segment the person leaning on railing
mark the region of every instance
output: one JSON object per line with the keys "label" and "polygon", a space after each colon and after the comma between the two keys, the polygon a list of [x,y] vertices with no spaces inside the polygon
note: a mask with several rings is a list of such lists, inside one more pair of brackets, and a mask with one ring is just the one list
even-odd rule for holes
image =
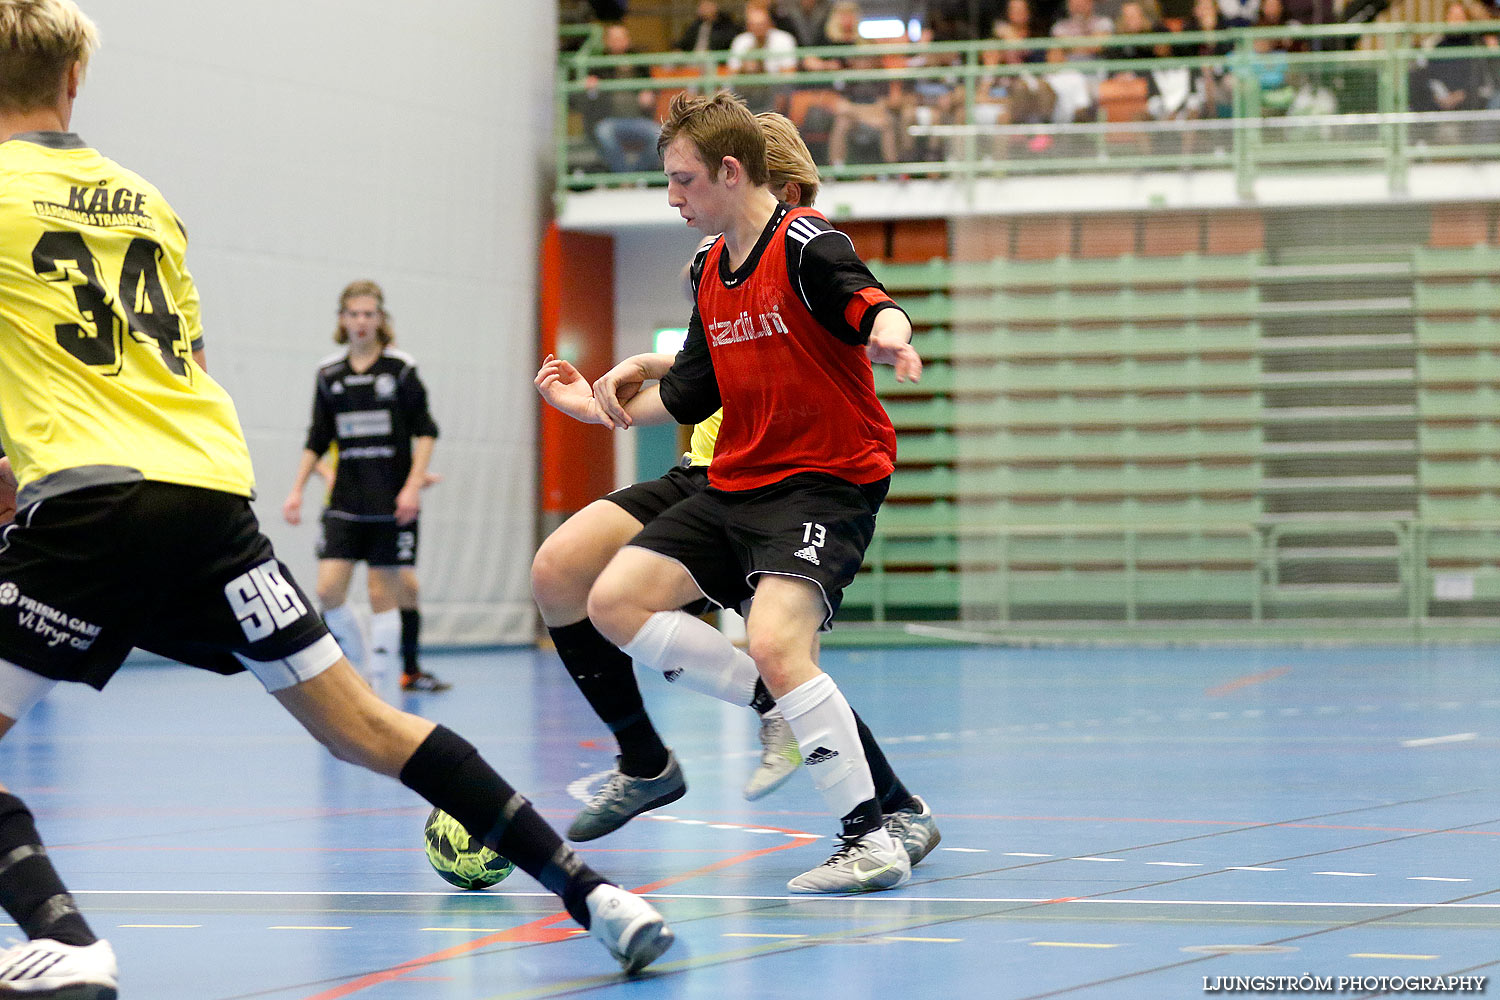
{"label": "person leaning on railing", "polygon": [[[585,77],[585,91],[580,97],[580,105],[586,128],[610,171],[617,173],[653,171],[660,165],[655,152],[655,142],[658,129],[655,116],[656,96],[652,90],[600,90],[599,85],[602,79],[646,78],[650,74],[646,66],[604,66]],[[611,24],[604,31],[604,55],[623,56],[633,53],[630,34],[624,24]]]}
{"label": "person leaning on railing", "polygon": [[[1422,59],[1411,72],[1409,93],[1412,111],[1445,112],[1476,110],[1487,107],[1495,93],[1495,81],[1491,72],[1491,60],[1472,58]],[[1437,37],[1430,42],[1430,49],[1459,48],[1496,44],[1494,37],[1454,30]],[[1444,11],[1444,23],[1457,26],[1469,24],[1471,18],[1468,5],[1460,0],[1450,0]]]}

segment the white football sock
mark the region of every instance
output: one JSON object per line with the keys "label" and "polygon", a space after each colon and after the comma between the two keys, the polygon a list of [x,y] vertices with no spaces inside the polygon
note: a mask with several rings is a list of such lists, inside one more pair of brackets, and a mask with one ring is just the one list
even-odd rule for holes
{"label": "white football sock", "polygon": [[809,776],[835,815],[842,818],[874,796],[873,782],[860,740],[852,710],[830,676],[821,673],[777,699],[777,704],[797,739]]}
{"label": "white football sock", "polygon": [[743,708],[750,704],[759,675],[753,660],[713,626],[681,610],[654,613],[631,640],[620,649],[638,662],[662,672],[669,681]]}
{"label": "white football sock", "polygon": [[399,608],[392,609],[372,615],[370,621],[370,632],[371,646],[368,670],[365,675],[375,692],[382,698],[388,701],[395,700],[395,681],[401,672],[400,637],[401,629]]}
{"label": "white football sock", "polygon": [[326,625],[346,657],[357,670],[363,672],[366,656],[365,644],[358,617],[348,605],[344,604],[324,611],[323,618]]}

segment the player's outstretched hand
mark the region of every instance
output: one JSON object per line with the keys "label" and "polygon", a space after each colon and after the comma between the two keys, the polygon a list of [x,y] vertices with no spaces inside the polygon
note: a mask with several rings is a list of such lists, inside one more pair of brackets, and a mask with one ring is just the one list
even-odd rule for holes
{"label": "player's outstretched hand", "polygon": [[867,347],[867,352],[871,362],[892,365],[898,382],[920,382],[923,365],[920,357],[915,349],[907,342],[892,343],[888,345],[879,342],[872,336]]}
{"label": "player's outstretched hand", "polygon": [[609,416],[616,426],[629,427],[633,423],[624,406],[640,392],[645,381],[649,377],[633,358],[621,362],[594,382],[592,391],[596,404]]}
{"label": "player's outstretched hand", "polygon": [[562,412],[584,423],[597,423],[615,429],[624,426],[616,423],[612,417],[601,409],[596,402],[590,385],[571,363],[548,354],[534,380],[535,387],[547,403]]}

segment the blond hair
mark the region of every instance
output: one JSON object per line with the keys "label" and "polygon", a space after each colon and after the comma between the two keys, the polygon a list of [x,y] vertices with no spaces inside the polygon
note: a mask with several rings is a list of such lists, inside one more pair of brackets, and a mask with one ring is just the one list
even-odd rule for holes
{"label": "blond hair", "polygon": [[78,64],[81,76],[99,43],[97,28],[72,0],[0,0],[0,111],[27,112],[51,106],[57,101],[62,81],[72,65]]}
{"label": "blond hair", "polygon": [[815,161],[793,123],[785,116],[776,112],[762,112],[755,116],[765,136],[766,142],[766,158],[770,187],[779,188],[793,182],[799,186],[800,196],[797,203],[799,207],[811,207],[815,201],[821,180]]}
{"label": "blond hair", "polygon": [[[347,285],[341,293],[339,301],[339,310],[341,315],[352,298],[369,297],[375,298],[380,315],[380,323],[376,331],[377,339],[383,347],[394,342],[395,335],[384,307],[383,291],[377,283],[367,280],[357,280]],[[333,335],[334,343],[341,345],[348,343],[349,335],[340,320]]]}
{"label": "blond hair", "polygon": [[741,99],[729,91],[722,90],[710,97],[681,93],[672,100],[657,143],[658,153],[662,155],[679,134],[687,137],[694,146],[713,180],[717,180],[724,156],[732,156],[740,163],[749,182],[757,187],[768,183],[765,136],[760,124]]}

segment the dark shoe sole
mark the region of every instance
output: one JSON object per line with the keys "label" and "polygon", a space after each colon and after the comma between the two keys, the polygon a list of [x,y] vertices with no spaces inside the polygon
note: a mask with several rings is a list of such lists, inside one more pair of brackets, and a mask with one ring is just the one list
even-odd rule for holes
{"label": "dark shoe sole", "polygon": [[643,813],[678,800],[686,794],[687,788],[685,783],[677,788],[649,802],[632,812],[619,818],[618,822],[599,830],[583,835],[576,830],[578,819],[567,831],[567,840],[578,843],[586,842],[603,837],[619,829],[635,817]]}
{"label": "dark shoe sole", "polygon": [[118,990],[114,987],[93,984],[63,987],[56,989],[37,992],[20,992],[0,990],[0,995],[30,998],[37,1000],[118,1000]]}
{"label": "dark shoe sole", "polygon": [[920,861],[930,854],[940,843],[942,838],[940,830],[934,827],[934,836],[926,845],[924,850],[920,853],[914,856],[909,855],[910,862],[913,867]]}
{"label": "dark shoe sole", "polygon": [[654,961],[669,949],[675,940],[675,935],[663,921],[657,921],[640,930],[630,944],[626,959],[622,960],[622,967],[627,974],[635,974]]}

